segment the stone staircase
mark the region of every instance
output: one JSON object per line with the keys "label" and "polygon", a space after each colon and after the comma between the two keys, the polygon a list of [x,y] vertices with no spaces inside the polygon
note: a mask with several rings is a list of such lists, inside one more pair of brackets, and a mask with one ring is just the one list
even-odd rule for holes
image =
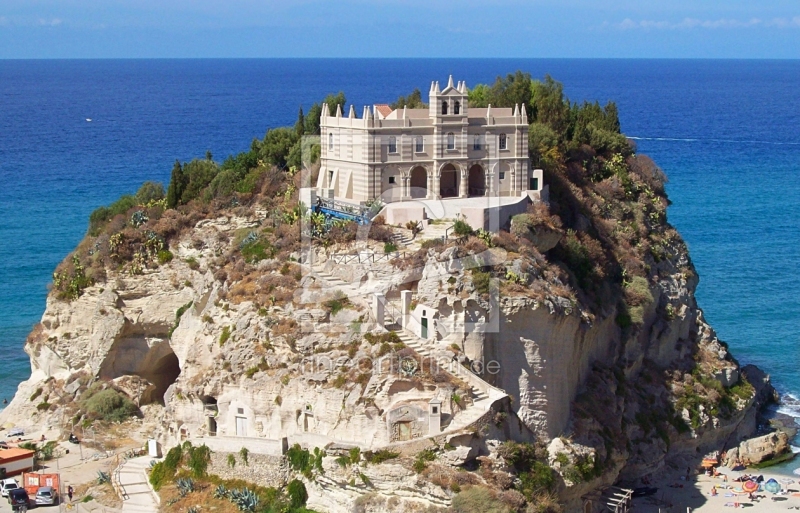
{"label": "stone staircase", "polygon": [[394,231],[390,238],[393,243],[399,248],[406,247],[413,243],[413,240],[408,233],[404,230],[405,231]]}
{"label": "stone staircase", "polygon": [[441,220],[435,224],[429,224],[425,225],[423,231],[417,236],[417,240],[444,239],[447,233],[447,230],[452,227],[454,221],[449,219]]}

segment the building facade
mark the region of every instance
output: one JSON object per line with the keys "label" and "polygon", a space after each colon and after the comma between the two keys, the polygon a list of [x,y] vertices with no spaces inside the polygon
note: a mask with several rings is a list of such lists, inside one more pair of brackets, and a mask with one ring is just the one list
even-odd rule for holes
{"label": "building facade", "polygon": [[321,146],[321,167],[316,186],[320,195],[354,202],[365,202],[380,198],[384,203],[418,198],[431,199],[485,196],[518,196],[529,190],[541,190],[541,177],[532,175],[528,152],[528,121],[524,104],[509,108],[473,108],[469,107],[467,87],[463,81],[454,85],[452,75],[446,87],[441,90],[438,82],[431,82],[428,109],[391,109],[386,103],[363,108],[362,117],[357,117],[352,105],[346,118],[339,107],[332,114],[324,104],[320,122]]}

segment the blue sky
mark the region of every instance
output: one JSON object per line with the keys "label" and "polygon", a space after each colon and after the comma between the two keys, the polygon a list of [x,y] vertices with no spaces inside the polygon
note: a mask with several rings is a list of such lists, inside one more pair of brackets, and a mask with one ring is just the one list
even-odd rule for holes
{"label": "blue sky", "polygon": [[535,0],[460,1],[416,0],[285,0],[0,0],[0,58],[268,57],[524,57],[765,58],[800,58],[800,2],[796,0]]}

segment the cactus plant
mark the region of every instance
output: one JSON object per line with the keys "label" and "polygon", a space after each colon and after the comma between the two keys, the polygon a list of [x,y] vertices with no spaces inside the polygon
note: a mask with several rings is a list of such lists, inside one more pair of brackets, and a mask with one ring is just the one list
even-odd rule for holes
{"label": "cactus plant", "polygon": [[110,478],[110,474],[106,472],[100,471],[98,469],[97,474],[97,482],[98,484],[102,484],[109,483],[111,479]]}
{"label": "cactus plant", "polygon": [[229,493],[227,489],[224,485],[220,484],[215,489],[213,493],[214,498],[220,499],[227,498]]}
{"label": "cactus plant", "polygon": [[195,490],[195,481],[191,478],[180,478],[176,480],[176,485],[182,497]]}

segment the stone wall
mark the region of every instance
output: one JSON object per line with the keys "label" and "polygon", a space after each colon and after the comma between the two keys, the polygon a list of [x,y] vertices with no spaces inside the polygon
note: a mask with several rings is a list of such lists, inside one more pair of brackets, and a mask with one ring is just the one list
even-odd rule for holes
{"label": "stone wall", "polygon": [[[280,456],[253,454],[248,454],[248,461],[246,465],[239,453],[212,452],[208,472],[224,479],[241,479],[261,486],[276,487],[284,487],[289,479],[289,467],[285,458]],[[228,465],[228,454],[233,454],[237,462],[233,468]]]}

